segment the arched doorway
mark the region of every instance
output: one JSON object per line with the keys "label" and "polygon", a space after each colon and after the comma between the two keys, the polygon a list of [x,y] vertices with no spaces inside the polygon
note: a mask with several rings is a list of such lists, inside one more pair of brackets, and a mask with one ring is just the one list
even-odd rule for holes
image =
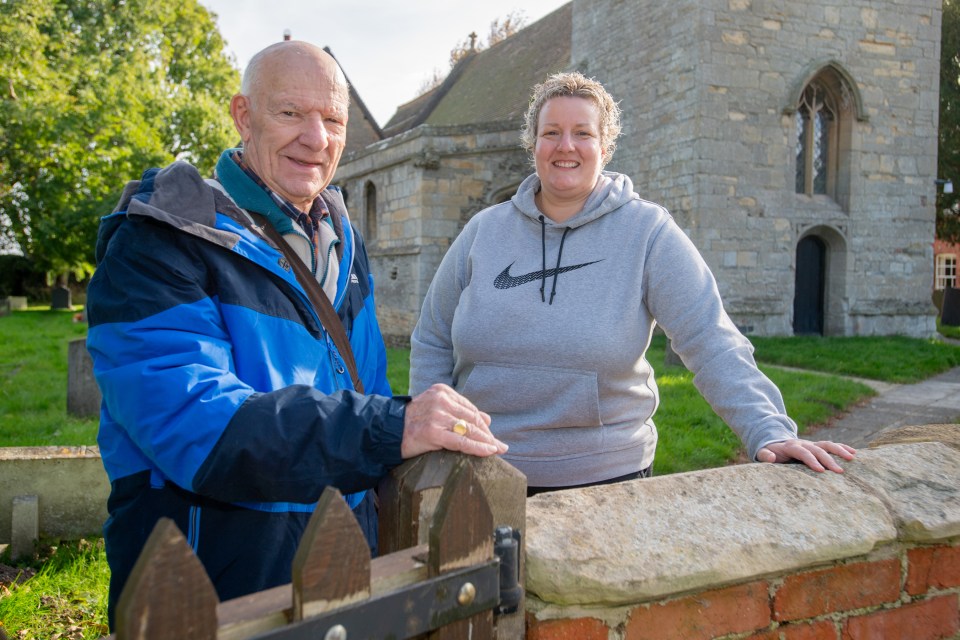
{"label": "arched doorway", "polygon": [[826,245],[821,238],[810,234],[798,242],[796,253],[796,263],[793,329],[795,335],[824,335],[824,309],[826,274]]}

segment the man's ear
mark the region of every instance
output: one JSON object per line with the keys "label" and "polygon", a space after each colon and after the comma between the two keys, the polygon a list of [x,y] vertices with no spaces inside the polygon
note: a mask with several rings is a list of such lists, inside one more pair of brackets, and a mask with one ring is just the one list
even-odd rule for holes
{"label": "man's ear", "polygon": [[237,130],[243,142],[247,141],[249,137],[251,125],[250,121],[251,113],[250,97],[240,94],[235,94],[231,100],[230,105],[230,112]]}

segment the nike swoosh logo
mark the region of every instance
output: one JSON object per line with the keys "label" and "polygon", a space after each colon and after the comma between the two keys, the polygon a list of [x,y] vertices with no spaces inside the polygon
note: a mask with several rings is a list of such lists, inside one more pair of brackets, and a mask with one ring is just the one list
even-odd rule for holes
{"label": "nike swoosh logo", "polygon": [[551,269],[532,272],[518,276],[513,276],[509,273],[513,263],[509,265],[495,278],[494,283],[495,288],[500,289],[506,289],[522,285],[530,282],[552,277],[560,274],[578,269],[600,262],[600,260],[591,262]]}

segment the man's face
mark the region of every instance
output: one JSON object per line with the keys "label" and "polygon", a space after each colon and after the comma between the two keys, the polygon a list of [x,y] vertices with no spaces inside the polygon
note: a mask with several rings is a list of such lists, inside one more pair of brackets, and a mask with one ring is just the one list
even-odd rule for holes
{"label": "man's face", "polygon": [[275,192],[285,198],[302,211],[309,211],[313,201],[332,180],[345,145],[349,98],[344,80],[333,60],[309,52],[297,54],[280,53],[264,62],[258,80],[247,95],[236,95],[231,104],[231,112],[243,143],[243,161]]}

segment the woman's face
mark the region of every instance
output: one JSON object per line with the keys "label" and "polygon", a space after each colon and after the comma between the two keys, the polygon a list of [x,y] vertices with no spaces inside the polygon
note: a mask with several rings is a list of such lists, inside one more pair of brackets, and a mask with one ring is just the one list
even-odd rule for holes
{"label": "woman's face", "polygon": [[564,96],[549,99],[540,110],[534,153],[536,170],[546,195],[557,200],[585,199],[594,188],[602,168],[604,151],[601,146],[599,108],[592,100],[571,96]]}

